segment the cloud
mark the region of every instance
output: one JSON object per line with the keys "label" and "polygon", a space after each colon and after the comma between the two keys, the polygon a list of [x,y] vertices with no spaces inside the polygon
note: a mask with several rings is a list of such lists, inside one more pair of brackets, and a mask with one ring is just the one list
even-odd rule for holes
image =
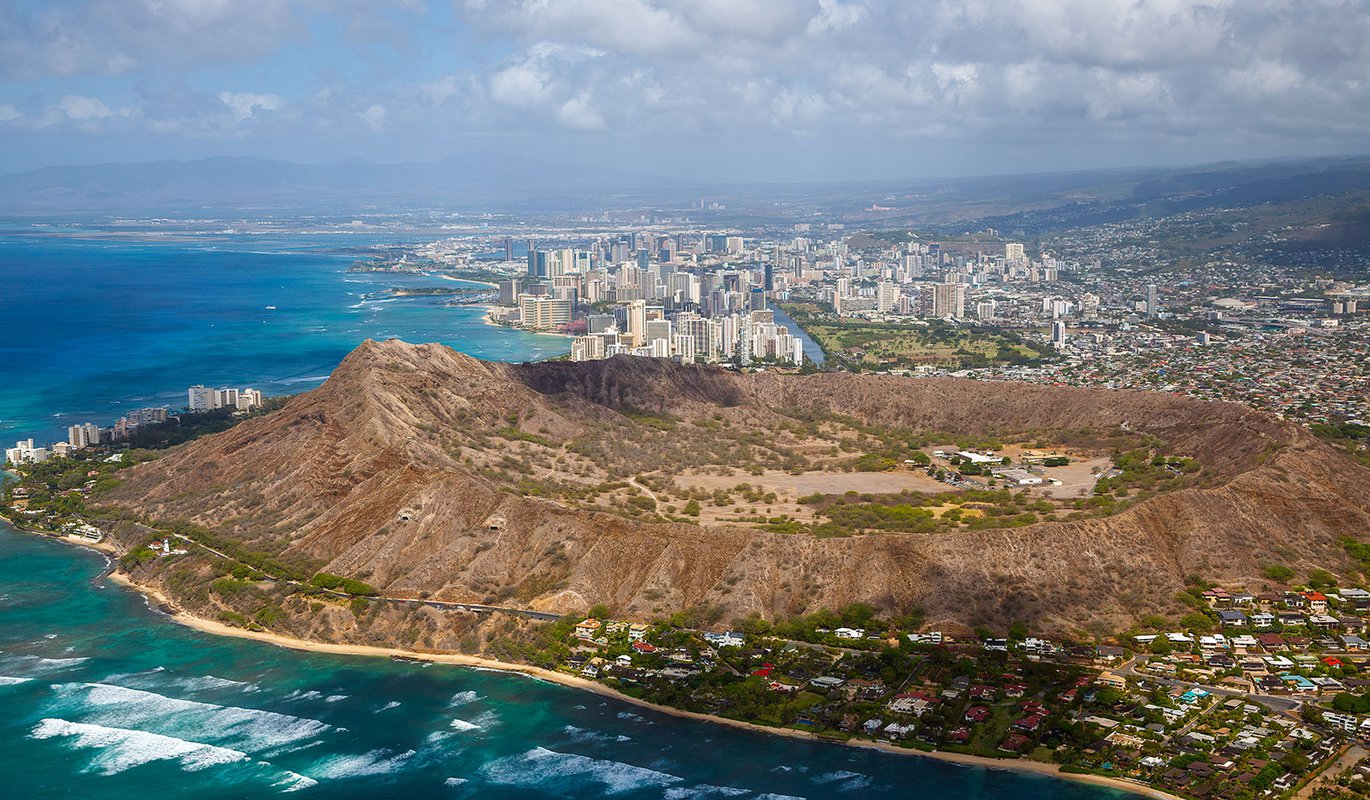
{"label": "cloud", "polygon": [[373,104],[357,115],[373,130],[378,130],[382,128],[386,119],[387,114],[387,110],[385,106],[380,104]]}
{"label": "cloud", "polygon": [[62,98],[57,107],[69,120],[77,120],[98,119],[113,116],[114,112],[100,99],[78,95],[67,95]]}
{"label": "cloud", "polygon": [[239,122],[253,118],[258,110],[276,112],[285,106],[285,100],[276,94],[234,93],[225,91],[218,94],[218,98],[230,111],[234,119]]}
{"label": "cloud", "polygon": [[590,96],[586,93],[581,93],[563,103],[558,111],[558,120],[567,127],[583,130],[598,130],[605,127],[605,122],[601,114],[594,106]]}
{"label": "cloud", "polygon": [[[1129,120],[1131,138],[1187,136],[1228,137],[1255,126],[1349,129],[1370,126],[1370,18],[1359,0],[1098,0],[847,0],[467,0],[461,7],[469,24],[534,48],[593,48],[596,58],[556,63],[530,55],[494,66],[488,84],[494,101],[522,109],[589,105],[598,110],[597,126],[616,131],[654,124],[640,109],[689,97],[693,119],[658,118],[659,124],[726,131],[754,129],[844,138],[854,125],[869,131],[922,131],[957,138],[967,133],[1009,140],[1051,134],[1080,139],[1117,134],[1120,121]],[[605,75],[632,77],[608,82]]]}
{"label": "cloud", "polygon": [[[597,142],[603,153],[635,152],[717,163],[739,142],[795,142],[798,161],[909,160],[939,147],[1014,148],[1029,156],[1046,145],[1067,153],[1107,145],[1122,163],[1156,142],[1226,154],[1370,150],[1370,19],[1365,0],[882,0],[167,0],[26,0],[0,4],[0,119],[9,137],[40,128],[157,133],[168,137],[327,142],[356,136],[369,147],[401,145],[427,135],[437,148],[464,135],[538,142],[550,128],[577,132],[559,142]],[[203,93],[205,86],[252,86],[255,92]]]}

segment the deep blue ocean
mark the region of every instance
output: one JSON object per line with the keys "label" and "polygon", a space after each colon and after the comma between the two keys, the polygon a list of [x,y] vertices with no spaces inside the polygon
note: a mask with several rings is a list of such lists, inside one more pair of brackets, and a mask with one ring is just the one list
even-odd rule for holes
{"label": "deep blue ocean", "polygon": [[569,351],[569,339],[485,325],[481,308],[444,306],[445,298],[375,296],[393,286],[461,285],[432,277],[345,272],[358,256],[340,250],[379,242],[376,236],[318,235],[196,235],[155,242],[91,234],[91,239],[0,229],[0,443],[33,436],[42,444],[66,438],[66,426],[86,421],[107,425],[132,407],[166,404],[177,410],[186,404],[186,387],[194,384],[252,386],[271,396],[313,389],[362,339],[396,337],[415,342],[438,341],[483,359],[523,361],[557,356]]}
{"label": "deep blue ocean", "polygon": [[[127,589],[94,581],[105,565],[97,554],[16,531],[0,525],[0,798],[91,798],[110,800],[246,798],[293,794],[306,798],[924,798],[1100,800],[1124,794],[1059,780],[756,734],[663,715],[575,690],[504,673],[297,652],[249,641],[215,637],[178,626]],[[392,285],[437,283],[437,279],[344,273],[354,257],[336,249],[372,241],[350,237],[197,237],[172,243],[10,234],[0,238],[0,438],[61,439],[70,422],[109,422],[129,408],[151,404],[183,405],[189,383],[252,385],[274,395],[315,386],[364,336],[435,340],[484,358],[522,360],[564,353],[567,340],[488,327],[474,308],[446,308],[428,299],[363,299]]]}

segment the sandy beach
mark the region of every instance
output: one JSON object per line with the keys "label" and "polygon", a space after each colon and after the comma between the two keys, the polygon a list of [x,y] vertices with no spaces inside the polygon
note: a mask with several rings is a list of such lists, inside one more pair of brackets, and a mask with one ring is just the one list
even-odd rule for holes
{"label": "sandy beach", "polygon": [[440,273],[421,273],[427,276],[447,280],[483,286],[494,289],[499,289],[498,284],[490,282],[456,276]]}
{"label": "sandy beach", "polygon": [[289,649],[349,656],[396,657],[471,668],[479,668],[515,673],[600,695],[672,716],[728,726],[753,732],[877,750],[898,755],[923,757],[966,766],[1018,771],[1103,786],[1161,800],[1182,800],[1176,796],[1132,781],[1093,775],[1062,772],[1057,765],[1020,759],[1000,759],[941,751],[924,751],[876,741],[852,740],[844,742],[825,739],[809,732],[785,728],[777,728],[669,707],[628,696],[598,682],[533,666],[498,661],[477,656],[418,652],[383,647],[312,642],[263,631],[250,631],[185,613],[156,588],[134,582],[125,574],[114,572],[108,576],[110,580],[152,598],[171,611],[170,617],[178,623],[206,633],[249,639]]}

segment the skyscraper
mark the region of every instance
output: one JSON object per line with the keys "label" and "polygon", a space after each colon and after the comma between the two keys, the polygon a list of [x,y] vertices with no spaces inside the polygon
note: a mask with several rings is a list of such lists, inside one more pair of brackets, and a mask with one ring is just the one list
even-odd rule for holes
{"label": "skyscraper", "polygon": [[1155,318],[1158,314],[1158,287],[1155,283],[1147,285],[1146,292],[1146,313],[1148,318]]}
{"label": "skyscraper", "polygon": [[933,286],[933,303],[932,316],[939,318],[964,318],[965,286],[958,283],[944,283]]}

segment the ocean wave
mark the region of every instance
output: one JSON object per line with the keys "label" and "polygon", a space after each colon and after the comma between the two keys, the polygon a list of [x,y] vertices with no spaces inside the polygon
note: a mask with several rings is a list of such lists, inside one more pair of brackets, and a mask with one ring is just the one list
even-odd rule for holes
{"label": "ocean wave", "polygon": [[6,676],[0,675],[0,686],[14,685],[28,682],[32,680],[31,678]]}
{"label": "ocean wave", "polygon": [[335,695],[330,695],[324,698],[324,701],[328,703],[336,703],[349,698],[349,695],[341,694],[333,694]]}
{"label": "ocean wave", "polygon": [[457,718],[451,720],[449,727],[459,732],[465,732],[481,729],[480,725]]}
{"label": "ocean wave", "polygon": [[322,721],[269,711],[173,698],[153,692],[109,684],[61,684],[54,687],[60,695],[79,702],[78,710],[96,722],[154,728],[165,734],[217,741],[255,752],[298,748],[333,728]]}
{"label": "ocean wave", "polygon": [[455,694],[448,703],[449,707],[457,707],[471,703],[481,699],[479,694],[472,690],[466,690]]}
{"label": "ocean wave", "polygon": [[871,785],[872,779],[868,776],[860,773],[844,770],[837,770],[818,775],[813,778],[815,782],[825,784],[835,784],[841,791],[854,791],[867,788]]}
{"label": "ocean wave", "polygon": [[122,685],[131,685],[135,688],[146,689],[158,689],[173,687],[191,692],[202,692],[236,690],[246,693],[254,693],[260,691],[260,686],[254,683],[223,678],[210,674],[198,676],[168,676],[163,666],[146,672],[115,675],[105,678],[102,683]]}
{"label": "ocean wave", "polygon": [[800,796],[786,795],[774,793],[758,794],[753,800],[806,800],[806,798]]}
{"label": "ocean wave", "polygon": [[324,375],[289,378],[282,379],[274,381],[274,383],[286,385],[308,382],[327,380],[330,376],[326,374]]}
{"label": "ocean wave", "polygon": [[498,759],[481,767],[482,775],[492,782],[507,785],[526,787],[557,785],[564,791],[569,783],[592,783],[601,785],[606,793],[616,794],[653,786],[663,787],[680,783],[683,779],[674,775],[621,762],[553,751],[542,747],[537,747],[522,754]]}
{"label": "ocean wave", "polygon": [[284,793],[288,793],[313,787],[318,785],[318,781],[310,777],[286,770],[279,780],[272,784],[273,788],[278,788]]}
{"label": "ocean wave", "polygon": [[378,749],[357,755],[343,755],[326,759],[315,766],[311,771],[319,777],[336,779],[388,774],[400,771],[415,754],[414,749],[399,753],[390,750]]}
{"label": "ocean wave", "polygon": [[321,699],[325,696],[319,690],[295,690],[282,697],[282,700],[288,701],[297,700],[317,700]]}
{"label": "ocean wave", "polygon": [[444,780],[444,785],[450,787],[459,786],[468,782],[468,779],[457,777],[449,777]]}
{"label": "ocean wave", "polygon": [[40,721],[32,730],[30,737],[34,739],[69,738],[71,747],[77,749],[92,749],[100,751],[89,768],[103,775],[113,775],[134,767],[155,761],[177,761],[186,771],[195,771],[218,765],[248,760],[247,754],[240,751],[139,730],[68,721],[60,719],[47,718]]}
{"label": "ocean wave", "polygon": [[28,677],[41,677],[72,668],[89,661],[88,657],[49,658],[32,655],[6,655],[0,658],[0,666],[7,671],[17,671]]}
{"label": "ocean wave", "polygon": [[574,725],[567,725],[561,730],[576,743],[608,743],[612,742],[621,743],[632,741],[631,737],[622,734],[616,735],[583,729]]}
{"label": "ocean wave", "polygon": [[735,787],[702,784],[692,787],[677,787],[667,788],[663,795],[664,800],[693,800],[697,798],[732,797],[738,797],[751,794],[751,790]]}
{"label": "ocean wave", "polygon": [[399,707],[402,704],[398,701],[390,701],[381,708],[377,709],[377,713]]}

